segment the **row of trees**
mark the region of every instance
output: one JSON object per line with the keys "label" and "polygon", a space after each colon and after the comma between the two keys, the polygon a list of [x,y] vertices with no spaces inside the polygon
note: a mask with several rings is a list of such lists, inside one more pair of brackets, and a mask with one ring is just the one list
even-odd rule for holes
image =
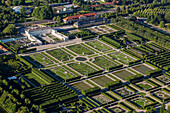
{"label": "row of trees", "polygon": [[133,33],[145,38],[146,39],[151,40],[163,46],[164,47],[170,48],[170,37],[164,34],[149,28],[142,25],[134,22],[135,21],[131,21],[122,17],[118,17],[118,25],[124,28],[125,29],[129,30],[129,31],[133,32]]}
{"label": "row of trees", "polygon": [[20,5],[24,5],[25,4],[25,0],[10,0],[4,1],[6,0],[1,0],[0,3],[0,5],[15,6]]}

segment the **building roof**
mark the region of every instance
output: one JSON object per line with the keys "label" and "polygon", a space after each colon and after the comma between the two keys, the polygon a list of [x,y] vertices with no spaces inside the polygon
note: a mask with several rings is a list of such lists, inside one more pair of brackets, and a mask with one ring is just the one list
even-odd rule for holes
{"label": "building roof", "polygon": [[67,8],[71,8],[72,7],[77,8],[77,6],[73,4],[68,4],[70,5],[64,5],[63,7]]}
{"label": "building roof", "polygon": [[71,20],[78,19],[82,16],[90,17],[98,15],[95,13],[89,13],[85,14],[77,15],[73,16],[69,16],[63,19],[66,20]]}
{"label": "building roof", "polygon": [[115,3],[111,2],[106,2],[108,3],[103,3],[103,5],[113,5]]}
{"label": "building roof", "polygon": [[[116,3],[118,3],[120,2],[116,0]],[[112,1],[115,2],[115,0]]]}
{"label": "building roof", "polygon": [[98,7],[100,5],[91,5],[91,7]]}

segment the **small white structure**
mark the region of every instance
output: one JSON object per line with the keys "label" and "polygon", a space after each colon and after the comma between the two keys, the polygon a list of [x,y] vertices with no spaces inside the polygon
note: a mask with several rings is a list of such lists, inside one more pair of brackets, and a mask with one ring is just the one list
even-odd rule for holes
{"label": "small white structure", "polygon": [[8,80],[13,80],[18,78],[15,76],[11,76],[13,77],[8,77]]}
{"label": "small white structure", "polygon": [[[14,8],[13,6],[13,11],[15,11],[15,13],[19,14],[21,11],[22,6],[15,6]],[[24,7],[25,9],[25,14],[28,14],[32,12],[33,8],[28,7]]]}
{"label": "small white structure", "polygon": [[68,40],[68,36],[66,36],[52,29],[52,30],[51,34],[55,36],[61,40],[65,40],[64,41]]}
{"label": "small white structure", "polygon": [[34,42],[33,43],[38,45],[42,45],[42,42],[38,39],[29,33],[29,31],[25,31],[25,33],[30,41]]}

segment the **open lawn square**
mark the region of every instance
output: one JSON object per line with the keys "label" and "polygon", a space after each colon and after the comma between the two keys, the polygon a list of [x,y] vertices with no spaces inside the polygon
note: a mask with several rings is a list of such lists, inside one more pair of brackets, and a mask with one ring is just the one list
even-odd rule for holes
{"label": "open lawn square", "polygon": [[66,61],[72,59],[73,57],[67,53],[60,49],[56,49],[47,51],[46,52],[56,58],[61,61]]}
{"label": "open lawn square", "polygon": [[67,48],[76,53],[80,55],[89,55],[94,54],[94,52],[86,48],[79,44],[71,46],[69,46]]}
{"label": "open lawn square", "polygon": [[81,62],[76,62],[78,63],[72,63],[67,65],[72,68],[78,72],[84,75],[87,75],[96,71],[95,69],[91,67],[86,64]]}
{"label": "open lawn square", "polygon": [[119,52],[113,52],[115,53],[107,54],[114,59],[115,59],[125,64],[128,64],[129,62],[136,61],[134,59],[128,56],[123,53]]}
{"label": "open lawn square", "polygon": [[46,82],[42,79],[39,77],[37,77],[39,76],[33,73],[29,73],[22,76],[26,77],[26,78],[31,82],[35,85],[37,86],[46,85]]}
{"label": "open lawn square", "polygon": [[105,69],[107,69],[115,66],[118,64],[116,64],[111,61],[110,61],[107,59],[101,56],[97,57],[94,58],[96,59],[92,62],[95,64]]}
{"label": "open lawn square", "polygon": [[66,80],[67,79],[74,78],[74,76],[72,74],[60,67],[56,67],[49,69],[54,73],[58,75],[62,78]]}
{"label": "open lawn square", "polygon": [[127,88],[123,87],[113,90],[112,91],[116,93],[122,97],[130,96],[130,95],[134,94],[134,92]]}
{"label": "open lawn square", "polygon": [[147,90],[151,88],[152,88],[156,87],[150,84],[146,81],[144,81],[136,83],[136,86],[144,90]]}
{"label": "open lawn square", "polygon": [[112,102],[112,100],[105,96],[106,95],[100,94],[92,97],[91,98],[101,105],[106,104],[110,102]]}
{"label": "open lawn square", "polygon": [[87,44],[98,50],[103,52],[106,51],[113,49],[104,44],[96,40],[94,41],[90,41],[85,43]]}
{"label": "open lawn square", "polygon": [[115,106],[111,108],[108,109],[111,111],[113,112],[111,113],[126,113],[126,110],[120,106],[118,105],[116,106]]}
{"label": "open lawn square", "polygon": [[136,105],[142,107],[143,107],[152,103],[152,102],[144,97],[139,97],[129,100]]}
{"label": "open lawn square", "polygon": [[35,54],[32,54],[28,56],[25,57],[27,58],[33,62],[35,63],[35,65],[39,66],[43,65],[43,66],[51,64],[53,64],[53,62],[48,59],[44,56],[39,53]]}
{"label": "open lawn square", "polygon": [[152,69],[144,65],[139,65],[132,68],[138,71],[143,74],[145,74],[147,70],[148,71],[152,70]]}
{"label": "open lawn square", "polygon": [[99,76],[101,77],[97,77],[92,79],[91,80],[104,87],[104,83],[105,84],[109,82],[110,82],[114,81],[109,78],[105,76]]}
{"label": "open lawn square", "polygon": [[128,77],[133,75],[135,75],[126,70],[122,70],[120,71],[114,72],[113,74],[124,80],[127,78],[125,77]]}
{"label": "open lawn square", "polygon": [[159,91],[155,91],[153,94],[159,98],[161,99],[165,99],[170,98],[170,94],[167,93],[161,90],[157,90]]}
{"label": "open lawn square", "polygon": [[87,84],[83,82],[80,82],[76,83],[70,86],[72,87],[76,89],[76,90],[82,92],[80,91],[92,88]]}
{"label": "open lawn square", "polygon": [[166,84],[169,83],[170,83],[170,77],[163,75],[157,77],[155,78],[162,82]]}

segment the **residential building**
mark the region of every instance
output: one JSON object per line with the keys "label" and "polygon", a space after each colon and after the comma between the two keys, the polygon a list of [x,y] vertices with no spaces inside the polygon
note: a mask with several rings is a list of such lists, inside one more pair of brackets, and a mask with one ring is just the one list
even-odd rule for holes
{"label": "residential building", "polygon": [[87,20],[83,21],[79,21],[74,23],[74,27],[79,28],[87,27],[96,25],[103,24],[107,23],[107,20],[104,18],[98,18],[96,19]]}
{"label": "residential building", "polygon": [[[15,6],[17,7],[13,7],[13,10],[14,12],[19,14],[21,10],[22,6]],[[30,14],[32,12],[33,8],[28,7],[24,7],[25,9],[25,14]]]}
{"label": "residential building", "polygon": [[87,20],[96,18],[99,16],[95,13],[88,13],[86,14],[77,15],[73,16],[69,16],[63,19],[64,23],[66,24],[75,22],[81,20]]}
{"label": "residential building", "polygon": [[66,5],[54,7],[53,8],[54,13],[60,14],[64,14],[71,13],[75,10],[73,9],[79,8],[73,4],[68,4],[70,5]]}

